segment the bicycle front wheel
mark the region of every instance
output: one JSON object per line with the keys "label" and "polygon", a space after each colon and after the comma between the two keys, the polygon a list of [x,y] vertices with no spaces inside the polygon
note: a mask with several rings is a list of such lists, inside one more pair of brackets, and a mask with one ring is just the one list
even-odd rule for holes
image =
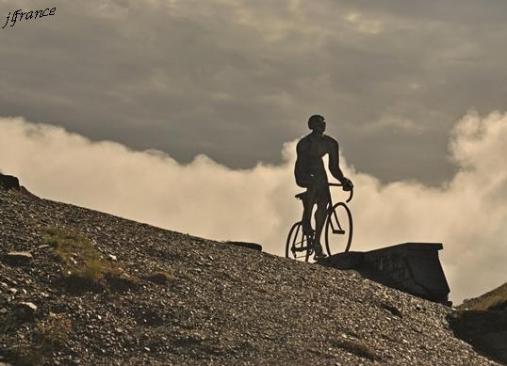
{"label": "bicycle front wheel", "polygon": [[310,245],[307,235],[304,235],[301,222],[296,222],[291,228],[287,238],[285,252],[285,256],[292,259],[309,261],[308,260],[313,251]]}
{"label": "bicycle front wheel", "polygon": [[345,252],[349,251],[351,244],[353,231],[352,216],[350,210],[345,203],[340,202],[336,204],[329,210],[325,225],[325,237],[326,249],[329,256],[337,253],[341,251]]}

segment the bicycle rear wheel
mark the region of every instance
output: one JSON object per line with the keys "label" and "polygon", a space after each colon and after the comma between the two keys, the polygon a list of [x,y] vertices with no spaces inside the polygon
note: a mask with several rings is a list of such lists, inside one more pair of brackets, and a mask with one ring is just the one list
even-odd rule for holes
{"label": "bicycle rear wheel", "polygon": [[285,252],[285,256],[292,259],[308,261],[309,257],[313,252],[313,250],[308,239],[308,236],[303,233],[302,224],[301,222],[296,222],[291,228],[287,238]]}
{"label": "bicycle rear wheel", "polygon": [[329,256],[337,253],[341,251],[345,252],[349,251],[351,244],[353,231],[352,216],[350,211],[346,204],[342,202],[336,204],[329,210],[325,225],[325,237],[326,249]]}

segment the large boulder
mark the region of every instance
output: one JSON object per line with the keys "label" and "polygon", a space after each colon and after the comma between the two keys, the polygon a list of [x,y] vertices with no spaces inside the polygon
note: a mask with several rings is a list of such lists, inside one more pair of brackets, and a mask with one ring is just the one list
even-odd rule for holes
{"label": "large boulder", "polygon": [[336,254],[317,261],[318,264],[339,269],[354,269],[369,279],[428,300],[449,305],[448,296],[450,290],[438,256],[438,251],[444,248],[441,243],[403,243],[366,252],[349,252]]}

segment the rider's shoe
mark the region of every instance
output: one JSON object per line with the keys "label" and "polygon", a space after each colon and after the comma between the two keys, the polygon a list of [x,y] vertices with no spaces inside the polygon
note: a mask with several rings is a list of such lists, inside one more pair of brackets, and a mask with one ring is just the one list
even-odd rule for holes
{"label": "rider's shoe", "polygon": [[314,258],[316,260],[322,259],[327,257],[327,255],[323,252],[322,248],[318,247],[315,249],[315,253]]}
{"label": "rider's shoe", "polygon": [[314,260],[318,260],[326,258],[328,256],[324,253],[316,253],[314,256]]}

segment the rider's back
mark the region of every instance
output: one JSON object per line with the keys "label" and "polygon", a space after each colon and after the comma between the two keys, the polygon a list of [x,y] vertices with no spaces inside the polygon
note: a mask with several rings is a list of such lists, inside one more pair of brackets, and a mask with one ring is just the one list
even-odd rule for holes
{"label": "rider's back", "polygon": [[334,152],[333,146],[337,145],[337,141],[328,135],[320,135],[308,134],[299,141],[297,145],[297,158],[295,168],[296,183],[300,186],[304,187],[308,185],[308,181],[312,176],[315,177],[327,178],[326,172],[322,158],[327,154],[333,154]]}

